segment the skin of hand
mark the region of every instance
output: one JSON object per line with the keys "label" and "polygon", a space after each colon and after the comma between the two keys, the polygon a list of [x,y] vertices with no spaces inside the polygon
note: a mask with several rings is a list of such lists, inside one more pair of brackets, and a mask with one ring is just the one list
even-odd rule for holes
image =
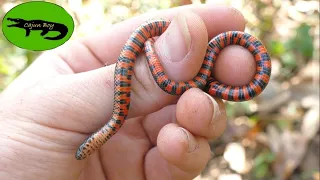
{"label": "skin of hand", "polygon": [[[75,153],[78,147],[88,136],[106,123],[112,114],[113,98],[113,74],[116,61],[123,45],[135,28],[148,19],[165,18],[173,20],[168,29],[156,41],[155,48],[168,76],[177,81],[191,80],[197,73],[202,63],[208,41],[219,33],[231,30],[244,31],[245,21],[241,13],[231,7],[208,5],[198,5],[196,6],[184,6],[139,16],[117,24],[106,30],[79,40],[71,41],[56,49],[45,52],[26,70],[1,93],[0,102],[0,179],[106,179],[110,180],[143,179],[181,179],[186,180],[195,178],[203,169],[211,157],[209,142],[223,133],[226,123],[226,114],[222,100],[211,97],[201,90],[194,88],[189,90],[179,97],[170,95],[161,90],[153,80],[143,52],[136,61],[132,86],[131,104],[128,119],[118,133],[97,151],[82,162],[75,159]],[[220,81],[232,85],[247,84],[251,79],[255,71],[254,59],[246,49],[238,46],[229,46],[222,51],[215,66],[214,75]]]}

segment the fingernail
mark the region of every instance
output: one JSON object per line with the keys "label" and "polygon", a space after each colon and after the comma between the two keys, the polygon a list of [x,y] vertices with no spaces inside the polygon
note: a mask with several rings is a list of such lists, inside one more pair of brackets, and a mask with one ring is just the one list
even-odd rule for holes
{"label": "fingernail", "polygon": [[179,131],[181,131],[185,140],[186,140],[187,143],[188,141],[188,153],[190,153],[197,149],[199,147],[197,142],[195,138],[186,130],[184,128],[180,128]]}
{"label": "fingernail", "polygon": [[170,25],[162,38],[160,45],[162,56],[163,56],[168,60],[173,62],[177,62],[183,60],[189,51],[191,46],[191,36],[189,31],[187,22],[185,14],[179,13],[172,21]]}
{"label": "fingernail", "polygon": [[212,105],[213,111],[211,123],[220,116],[221,112],[220,112],[218,103],[213,99],[213,97],[206,93],[204,93],[208,98],[210,101]]}

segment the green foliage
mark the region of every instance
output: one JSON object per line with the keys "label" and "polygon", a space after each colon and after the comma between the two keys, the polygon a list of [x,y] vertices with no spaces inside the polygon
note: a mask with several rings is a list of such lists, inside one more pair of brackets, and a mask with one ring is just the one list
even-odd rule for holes
{"label": "green foliage", "polygon": [[313,176],[313,174],[318,172],[318,169],[314,168],[316,169],[311,169],[305,172],[302,172],[300,176],[301,180],[307,180],[314,179]]}
{"label": "green foliage", "polygon": [[0,74],[1,76],[0,77],[6,75],[8,75],[9,71],[8,65],[5,63],[3,57],[0,56]]}
{"label": "green foliage", "polygon": [[262,152],[254,159],[253,175],[255,179],[259,179],[266,178],[266,176],[270,176],[269,171],[270,164],[275,160],[275,157],[273,153],[267,150]]}
{"label": "green foliage", "polygon": [[296,32],[296,36],[293,40],[294,45],[295,49],[305,57],[307,58],[311,58],[313,55],[313,49],[314,51],[313,42],[313,38],[310,34],[310,32],[311,26],[305,23],[303,23],[297,28]]}
{"label": "green foliage", "polygon": [[286,119],[278,119],[280,120],[276,120],[275,123],[279,129],[283,130],[288,129],[289,129],[292,123]]}
{"label": "green foliage", "polygon": [[246,101],[242,102],[235,102],[237,103],[231,102],[226,102],[226,112],[228,117],[235,117],[237,115],[241,114],[243,115],[252,113],[250,107],[250,102]]}
{"label": "green foliage", "polygon": [[285,51],[285,47],[283,43],[281,41],[277,40],[272,40],[270,43],[269,48],[268,50],[271,55],[276,56],[281,56]]}
{"label": "green foliage", "polygon": [[301,23],[295,30],[295,34],[287,40],[283,42],[284,41],[278,40],[273,40],[269,42],[268,47],[269,52],[272,57],[279,58],[282,64],[281,76],[287,78],[291,78],[294,74],[294,70],[297,68],[302,66],[313,57],[314,47],[313,41],[314,37],[310,34],[311,26],[305,23]]}
{"label": "green foliage", "polygon": [[284,66],[286,68],[292,69],[296,67],[297,65],[296,57],[294,53],[295,52],[289,51],[286,52],[281,55],[281,59]]}
{"label": "green foliage", "polygon": [[311,26],[306,24],[307,23],[302,23],[296,30],[296,35],[292,38],[285,42],[284,46],[286,50],[287,53],[291,52],[291,54],[290,55],[282,54],[284,55],[283,62],[288,62],[284,64],[292,65],[292,59],[295,59],[295,54],[298,54],[305,58],[305,60],[309,60],[313,55],[314,48],[313,43],[313,36],[311,36],[309,32],[310,32]]}

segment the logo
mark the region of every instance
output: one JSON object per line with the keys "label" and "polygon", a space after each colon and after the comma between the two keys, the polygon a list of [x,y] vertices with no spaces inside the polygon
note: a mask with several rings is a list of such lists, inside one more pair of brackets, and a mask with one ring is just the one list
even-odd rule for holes
{"label": "logo", "polygon": [[2,30],[5,37],[13,44],[21,48],[29,50],[38,51],[47,50],[55,48],[63,44],[70,39],[74,30],[74,22],[72,18],[65,9],[55,4],[47,2],[41,1],[33,1],[31,2],[23,3],[11,9],[4,17],[2,23]]}

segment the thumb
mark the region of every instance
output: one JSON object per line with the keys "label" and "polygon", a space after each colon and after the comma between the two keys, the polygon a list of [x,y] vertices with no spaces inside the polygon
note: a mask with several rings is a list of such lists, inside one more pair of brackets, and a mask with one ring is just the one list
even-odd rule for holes
{"label": "thumb", "polygon": [[[165,73],[167,74],[169,78],[175,81],[187,81],[196,76],[203,62],[203,59],[206,51],[208,39],[207,31],[205,25],[202,20],[198,15],[191,12],[186,12],[177,14],[170,24],[166,31],[157,39],[154,45],[157,57],[160,61]],[[162,90],[156,83],[149,68],[145,55],[142,55],[137,60],[134,69],[134,77],[132,83],[131,107],[129,111],[129,117],[134,117],[148,114],[157,111],[165,106],[173,103],[177,100],[177,96],[170,95]]]}
{"label": "thumb", "polygon": [[159,37],[155,44],[155,49],[157,53],[158,57],[161,61],[162,65],[170,79],[177,81],[187,81],[191,79],[196,76],[203,62],[203,60],[207,47],[208,43],[207,34],[207,30],[205,25],[202,20],[198,15],[191,12],[186,13],[180,13],[173,19],[172,23],[167,30],[163,35]]}

